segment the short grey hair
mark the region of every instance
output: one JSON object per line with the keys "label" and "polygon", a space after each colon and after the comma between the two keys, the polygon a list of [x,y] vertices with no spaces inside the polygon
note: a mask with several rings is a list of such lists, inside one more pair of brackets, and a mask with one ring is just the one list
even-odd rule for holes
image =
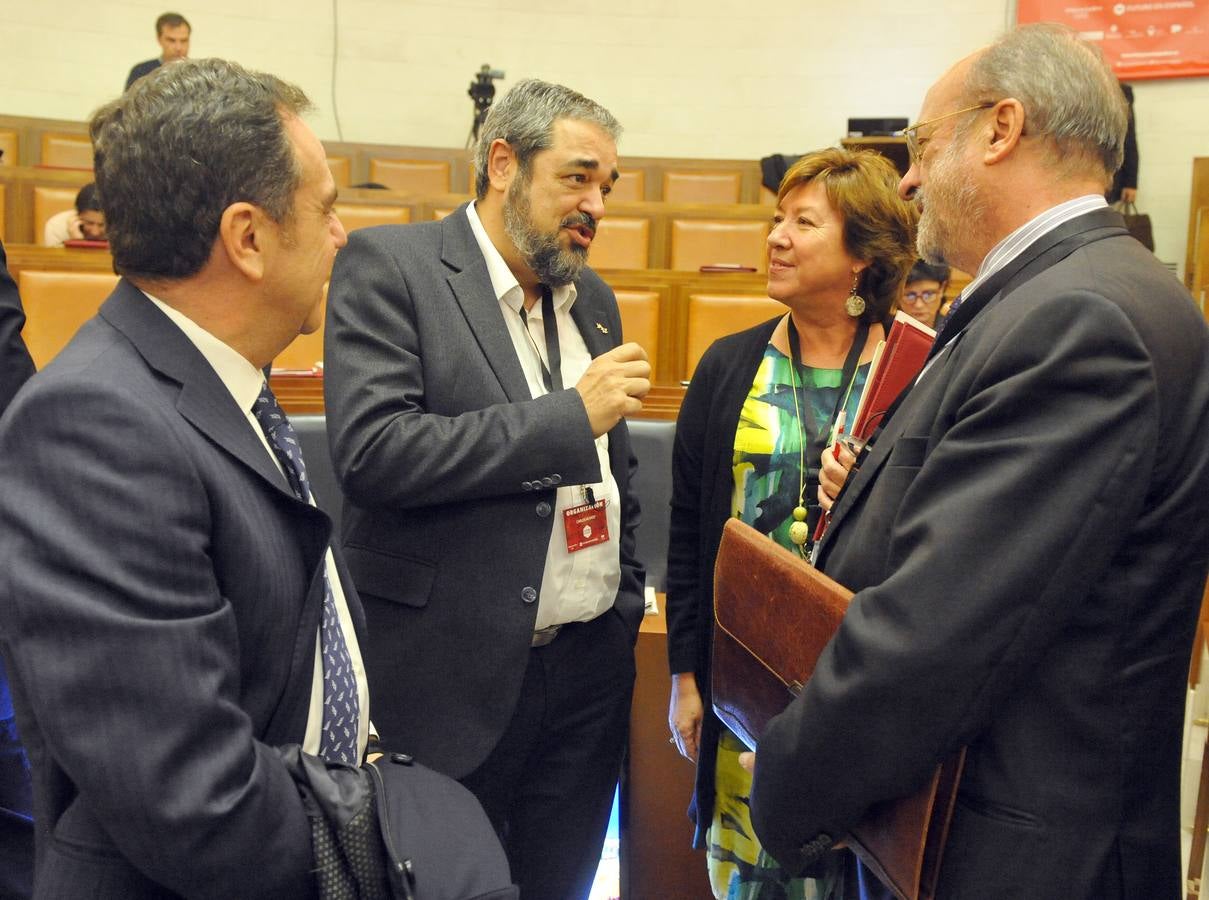
{"label": "short grey hair", "polygon": [[603,106],[567,87],[534,79],[526,79],[519,82],[491,109],[482,126],[474,154],[476,196],[481,200],[485,197],[489,186],[488,157],[490,146],[497,138],[506,141],[516,155],[521,173],[528,173],[533,157],[551,146],[553,126],[559,119],[572,119],[588,122],[601,128],[615,142],[619,139],[622,129],[615,117]]}
{"label": "short grey hair", "polygon": [[247,70],[237,64],[218,59],[183,60],[159,68],[95,113],[90,122],[96,182],[106,216],[108,238],[117,273],[146,280],[178,280],[198,274],[210,256],[224,209],[242,200],[260,207],[274,222],[286,223],[293,211],[294,194],[301,180],[301,169],[285,127],[284,117],[300,115],[311,107],[302,90],[271,75]]}
{"label": "short grey hair", "polygon": [[1127,122],[1127,108],[1120,85],[1098,48],[1080,39],[1075,31],[1064,26],[1045,23],[1021,26],[1000,37],[975,59],[966,77],[965,90],[970,104],[1015,98],[1024,105],[1027,134],[1050,137],[1055,161],[1068,172],[1086,172],[1088,163],[1102,166],[1107,180],[1121,167]]}

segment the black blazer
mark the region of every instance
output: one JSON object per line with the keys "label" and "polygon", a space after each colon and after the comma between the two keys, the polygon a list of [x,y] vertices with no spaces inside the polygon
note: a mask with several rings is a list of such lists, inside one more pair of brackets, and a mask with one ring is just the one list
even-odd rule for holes
{"label": "black blazer", "polygon": [[[819,552],[823,570],[858,593],[837,635],[825,651],[806,690],[771,725],[758,748],[752,814],[760,839],[775,857],[797,868],[809,860],[802,847],[821,833],[838,840],[872,803],[914,790],[941,759],[967,744],[969,756],[941,874],[940,897],[1118,898],[1177,897],[1180,888],[1179,777],[1186,674],[1209,550],[1209,332],[1185,291],[1125,229],[1119,216],[1107,209],[1080,216],[1039,241],[1016,262],[1016,283],[992,297],[973,295],[968,325],[924,373],[846,487]],[[1091,242],[1044,259],[1041,251],[1070,237]]]}
{"label": "black blazer", "polygon": [[[583,401],[573,388],[532,399],[464,207],[440,222],[358,230],[336,259],[329,296],[325,346],[326,412],[333,462],[345,493],[344,546],[372,628],[365,650],[377,726],[385,742],[456,778],[466,776],[484,760],[510,721],[527,663],[551,527],[555,484],[596,483],[601,473]],[[624,420],[609,432],[609,462],[621,495],[620,585],[614,608],[635,637],[643,614],[643,572],[633,553],[638,507],[630,485],[634,461]],[[621,324],[612,291],[587,268],[579,278],[572,315],[593,357],[621,343]]]}
{"label": "black blazer", "polygon": [[693,672],[706,707],[691,815],[696,825],[694,845],[702,848],[713,816],[715,761],[720,723],[710,710],[710,660],[713,630],[713,571],[723,527],[730,514],[733,490],[732,463],[735,431],[742,408],[771,336],[783,316],[715,341],[703,355],[694,372],[677,419],[673,458],[673,484],[666,606],[670,673]]}
{"label": "black blazer", "polygon": [[[98,313],[16,398],[0,430],[0,646],[9,665],[18,722],[33,765],[38,856],[34,896],[46,898],[311,897],[312,835],[296,789],[272,745],[303,742],[311,694],[316,637],[323,601],[322,567],[332,525],[324,513],[297,500],[230,393],[188,338],[125,279]],[[357,598],[346,575],[342,582],[360,639],[365,632]]]}

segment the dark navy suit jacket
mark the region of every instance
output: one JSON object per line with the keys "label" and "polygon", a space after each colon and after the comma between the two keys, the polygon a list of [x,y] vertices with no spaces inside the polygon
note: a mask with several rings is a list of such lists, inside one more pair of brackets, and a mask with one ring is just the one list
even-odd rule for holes
{"label": "dark navy suit jacket", "polygon": [[[271,744],[301,743],[306,727],[323,593],[322,566],[332,527],[327,515],[297,500],[225,386],[188,338],[125,279],[97,314],[20,394],[0,430],[0,646],[8,662],[18,720],[33,766],[38,855],[35,887],[37,898],[306,897],[313,894],[311,832],[294,784]],[[358,600],[347,577],[342,579],[358,631],[364,633]]]}

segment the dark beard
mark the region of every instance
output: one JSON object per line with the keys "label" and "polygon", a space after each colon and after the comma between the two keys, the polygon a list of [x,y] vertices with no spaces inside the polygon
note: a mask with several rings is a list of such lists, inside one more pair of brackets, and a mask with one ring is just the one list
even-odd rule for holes
{"label": "dark beard", "polygon": [[[569,284],[577,279],[587,261],[588,249],[573,243],[570,247],[564,248],[558,243],[558,232],[544,234],[533,224],[528,193],[529,177],[518,177],[510,187],[503,210],[503,220],[506,233],[522,257],[541,283],[554,287]],[[564,219],[560,226],[587,225],[595,230],[595,220],[585,212]]]}

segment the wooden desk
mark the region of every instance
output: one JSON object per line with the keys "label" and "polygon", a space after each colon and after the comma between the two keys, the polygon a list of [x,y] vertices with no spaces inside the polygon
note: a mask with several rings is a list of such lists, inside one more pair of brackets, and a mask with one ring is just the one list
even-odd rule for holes
{"label": "wooden desk", "polygon": [[621,887],[623,900],[698,900],[712,897],[704,852],[691,849],[693,826],[685,814],[692,794],[695,767],[681,756],[670,742],[667,718],[670,684],[666,645],[665,597],[659,595],[659,615],[646,615],[636,645],[637,674],[631,716],[628,759],[621,797]]}

